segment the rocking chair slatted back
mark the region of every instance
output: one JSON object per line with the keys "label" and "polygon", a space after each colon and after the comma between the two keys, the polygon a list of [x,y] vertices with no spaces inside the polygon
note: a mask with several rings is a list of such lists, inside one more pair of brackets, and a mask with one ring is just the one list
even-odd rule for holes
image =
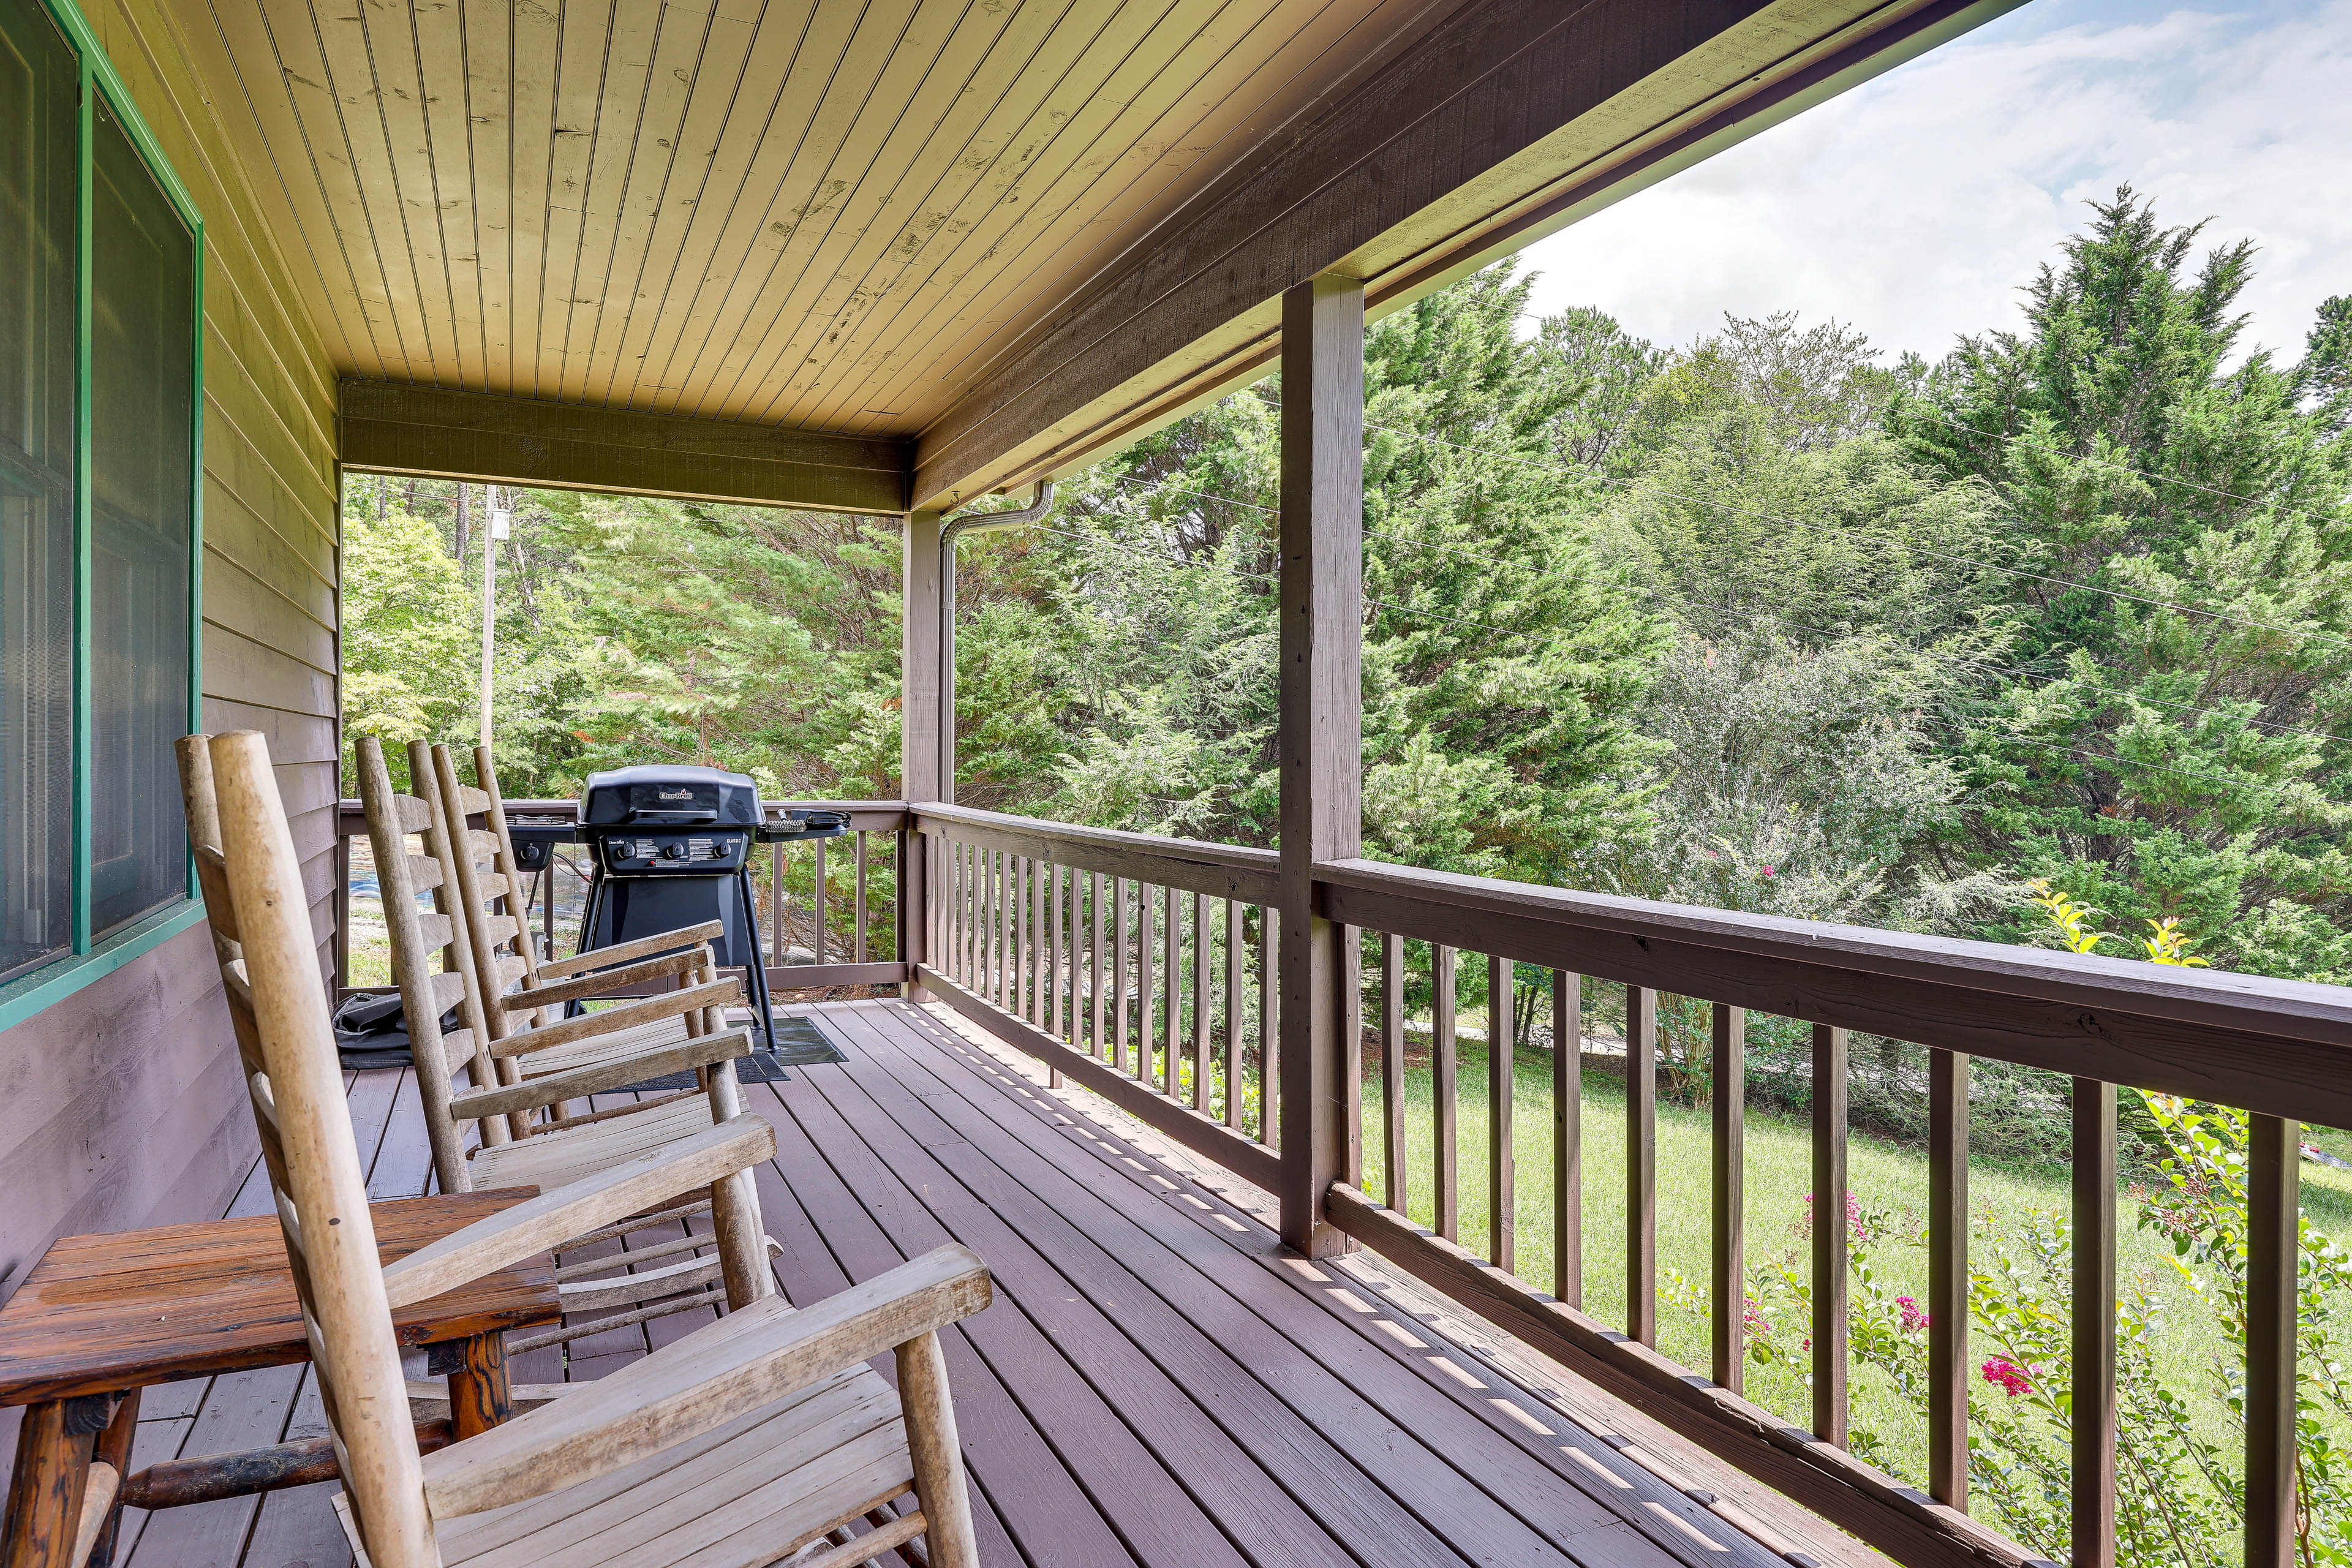
{"label": "rocking chair slatted back", "polygon": [[[434,836],[435,814],[429,801],[395,793],[378,738],[362,734],[354,746],[363,810],[394,956],[393,972],[403,1003],[437,1176],[444,1192],[472,1191],[459,1125],[446,1110],[454,1097],[451,1041],[444,1037],[440,1021],[451,1005],[458,1006],[477,1081],[498,1081],[487,1053],[481,1009],[457,973],[429,973],[423,956],[438,948],[447,959],[457,941],[457,914],[439,890],[438,860],[409,851],[409,834]],[[428,913],[418,908],[415,867],[420,860],[434,868],[436,910]]]}
{"label": "rocking chair slatted back", "polygon": [[247,1079],[325,1407],[350,1500],[377,1568],[430,1568],[439,1561],[423,1488],[422,1469],[361,1163],[348,1117],[329,1006],[315,954],[300,869],[261,734],[247,731],[213,738],[209,749],[226,900],[242,951],[224,977],[241,1040],[249,1033],[262,1063]]}
{"label": "rocking chair slatted back", "polygon": [[[428,1471],[418,1450],[392,1317],[394,1300],[414,1301],[637,1214],[662,1214],[680,1193],[741,1181],[776,1151],[772,1127],[746,1114],[480,1221],[382,1268],[299,871],[263,736],[243,732],[183,745],[184,784],[193,833],[208,874],[224,981],[241,1047],[256,1064],[247,1079],[344,1489],[337,1502],[363,1560],[380,1568],[440,1568],[510,1557],[512,1503],[536,1503],[525,1561],[576,1568],[624,1560],[660,1568],[709,1561],[714,1545],[739,1562],[844,1540],[838,1527],[908,1491],[918,1506],[821,1559],[846,1565],[922,1534],[936,1568],[974,1568],[977,1549],[938,1331],[990,1301],[988,1271],[966,1248],[943,1247],[802,1313],[773,1299],[671,1343],[621,1373],[443,1450]],[[720,1486],[672,1453],[730,1425],[750,1440]],[[886,1348],[897,1355],[898,1393],[863,1363]],[[382,821],[399,826],[383,791]],[[677,1511],[691,1487],[692,1516]]]}

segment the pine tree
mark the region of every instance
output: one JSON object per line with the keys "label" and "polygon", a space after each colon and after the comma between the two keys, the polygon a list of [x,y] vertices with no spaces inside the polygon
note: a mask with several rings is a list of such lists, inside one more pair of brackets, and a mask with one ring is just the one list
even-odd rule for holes
{"label": "pine tree", "polygon": [[2236,359],[2245,319],[2232,310],[2252,271],[2250,243],[2218,246],[2190,268],[2202,226],[2161,226],[2152,205],[2125,186],[2027,289],[2027,330],[1969,339],[1891,406],[1890,423],[1917,459],[1952,477],[1982,479],[1998,494],[2008,542],[2011,679],[1988,694],[1965,749],[1978,788],[1969,837],[1976,856],[2050,879],[2126,926],[2171,915],[2216,936],[2216,963],[2259,973],[2318,976],[2352,965],[2352,870],[2340,844],[2348,822],[2346,726],[2352,712],[2352,451],[2336,438],[2325,412],[2298,405],[2298,379],[2257,349]]}

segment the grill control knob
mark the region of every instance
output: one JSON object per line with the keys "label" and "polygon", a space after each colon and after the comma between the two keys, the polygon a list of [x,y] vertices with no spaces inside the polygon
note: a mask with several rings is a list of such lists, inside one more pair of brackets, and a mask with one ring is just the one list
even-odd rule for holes
{"label": "grill control knob", "polygon": [[665,859],[680,860],[687,858],[688,848],[684,844],[674,842],[664,844],[660,852]]}

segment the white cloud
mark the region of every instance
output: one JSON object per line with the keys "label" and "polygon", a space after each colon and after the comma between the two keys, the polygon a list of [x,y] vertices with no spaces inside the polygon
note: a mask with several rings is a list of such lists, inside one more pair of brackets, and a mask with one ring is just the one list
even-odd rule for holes
{"label": "white cloud", "polygon": [[2260,246],[2256,279],[2241,301],[2252,317],[2249,336],[2293,361],[2320,300],[2352,288],[2352,0],[2284,0],[2167,10],[2090,0],[2042,0],[1528,248],[1526,264],[1542,272],[1535,309],[1599,304],[1644,337],[1678,343],[1717,325],[1725,310],[1753,316],[1784,309],[1854,322],[1880,347],[1941,354],[1957,334],[2019,324],[2019,289],[2086,216],[2082,204],[2127,181],[2155,199],[2167,224],[2212,217],[2208,241],[2251,237]]}

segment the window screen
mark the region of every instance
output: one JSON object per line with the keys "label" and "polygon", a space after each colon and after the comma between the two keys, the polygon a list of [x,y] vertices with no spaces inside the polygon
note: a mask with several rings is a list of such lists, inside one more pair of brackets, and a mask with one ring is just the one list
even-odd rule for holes
{"label": "window screen", "polygon": [[74,259],[77,61],[36,0],[0,0],[0,980],[70,947],[72,941],[72,703],[74,485]]}
{"label": "window screen", "polygon": [[102,101],[98,110],[94,154],[91,379],[91,925],[97,936],[137,919],[185,892],[185,830],[172,744],[189,729],[194,249],[192,235]]}

